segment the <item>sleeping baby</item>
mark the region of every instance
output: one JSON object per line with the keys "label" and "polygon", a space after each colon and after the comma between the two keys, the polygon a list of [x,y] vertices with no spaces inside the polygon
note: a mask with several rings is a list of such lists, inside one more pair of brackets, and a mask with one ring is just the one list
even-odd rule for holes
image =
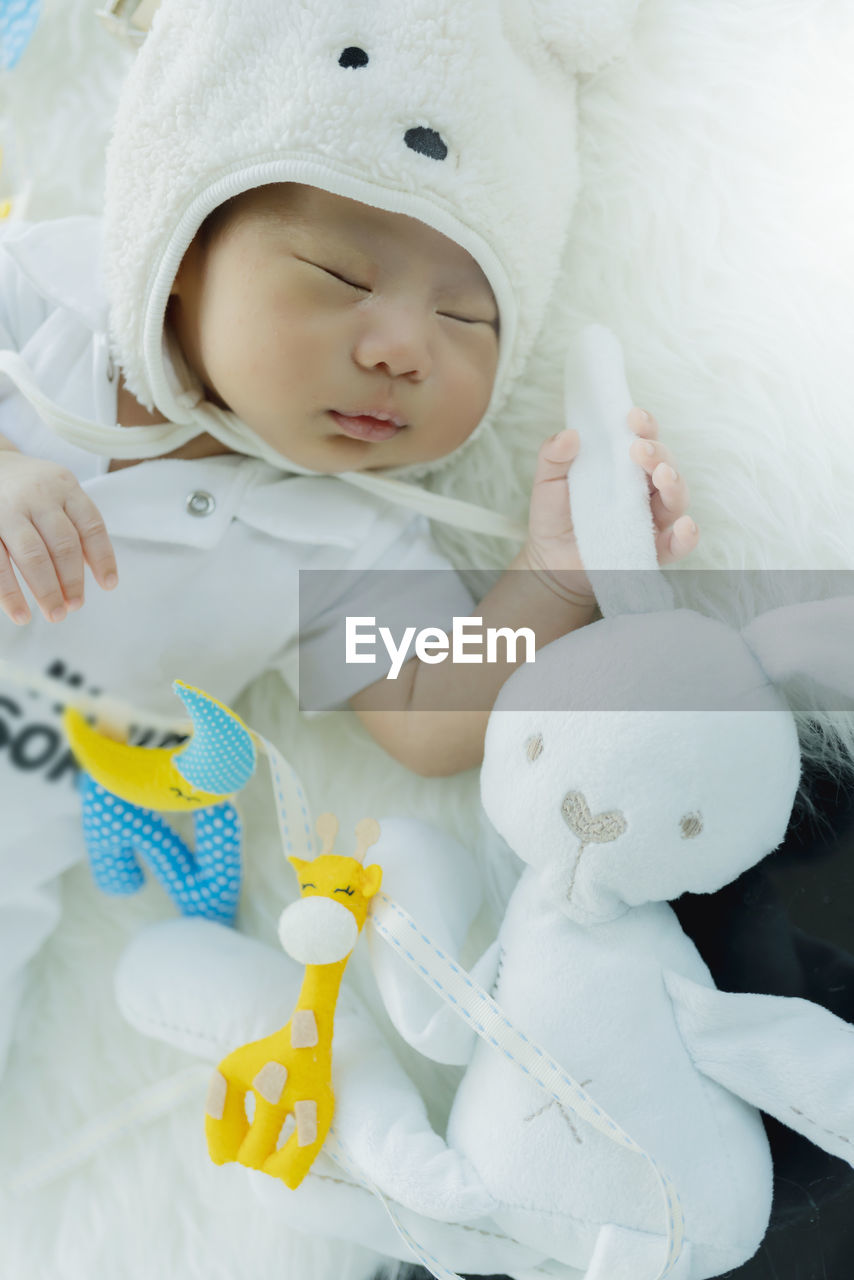
{"label": "sleeping baby", "polygon": [[[516,534],[506,517],[422,488],[419,482],[489,434],[540,328],[567,227],[575,181],[568,155],[574,111],[572,70],[602,58],[594,30],[529,34],[526,48],[494,12],[477,19],[462,5],[442,19],[442,58],[416,57],[418,39],[397,47],[394,26],[370,34],[366,21],[317,5],[164,0],[123,92],[108,156],[105,216],[8,227],[0,246],[0,567],[0,659],[83,692],[118,692],[141,711],[136,740],[162,743],[143,722],[175,715],[170,683],[177,676],[231,704],[261,672],[277,669],[309,706],[352,707],[389,754],[423,774],[454,773],[479,763],[488,711],[515,662],[458,666],[412,658],[392,681],[380,665],[329,663],[329,640],[342,609],[446,628],[476,606],[430,538],[428,516],[481,532]],[[0,979],[0,1066],[5,1053],[22,967],[56,922],[55,878],[82,854],[73,762],[58,731],[58,708],[9,680],[0,685],[0,789],[3,799]],[[538,647],[592,620],[596,606],[573,536],[566,477],[579,443],[570,426],[540,448],[522,548],[476,609],[485,626],[532,629]],[[647,475],[660,562],[679,560],[697,543],[685,488],[649,414],[634,409],[631,455]],[[298,602],[299,573],[330,569],[328,590]],[[411,24],[438,40],[430,6],[411,3]],[[270,60],[280,67],[281,95],[254,91],[270,81]],[[84,565],[102,590],[84,596]],[[221,9],[215,39],[204,13]]]}

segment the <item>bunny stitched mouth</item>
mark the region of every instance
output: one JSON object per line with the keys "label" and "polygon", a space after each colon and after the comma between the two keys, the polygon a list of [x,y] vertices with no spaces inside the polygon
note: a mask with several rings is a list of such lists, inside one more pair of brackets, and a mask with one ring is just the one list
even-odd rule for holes
{"label": "bunny stitched mouth", "polygon": [[592,843],[607,843],[617,839],[628,827],[622,811],[614,810],[592,815],[583,794],[577,790],[566,793],[561,803],[561,814],[567,824],[579,840],[579,849],[565,897],[567,901],[571,901],[582,856],[587,846]]}

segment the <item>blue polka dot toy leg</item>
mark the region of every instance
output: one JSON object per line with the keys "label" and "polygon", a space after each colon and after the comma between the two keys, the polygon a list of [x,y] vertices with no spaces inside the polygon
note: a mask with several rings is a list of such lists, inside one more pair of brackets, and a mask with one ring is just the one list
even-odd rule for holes
{"label": "blue polka dot toy leg", "polygon": [[0,70],[7,71],[16,66],[34,31],[40,17],[41,7],[41,0],[0,0]]}
{"label": "blue polka dot toy leg", "polygon": [[121,895],[135,893],[145,881],[140,859],[148,866],[184,916],[201,916],[224,924],[233,924],[239,895],[241,876],[241,823],[235,807],[228,801],[194,812],[195,851],[191,851],[178,833],[155,812],[130,803],[108,792],[84,771],[80,779],[84,837],[95,882],[106,894]]}

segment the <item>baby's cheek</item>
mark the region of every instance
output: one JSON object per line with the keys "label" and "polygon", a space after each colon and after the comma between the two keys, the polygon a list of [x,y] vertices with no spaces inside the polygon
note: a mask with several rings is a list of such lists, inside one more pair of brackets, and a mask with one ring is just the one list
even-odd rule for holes
{"label": "baby's cheek", "polygon": [[460,429],[464,430],[467,422],[471,424],[469,430],[473,429],[487,409],[492,393],[497,365],[497,347],[494,341],[479,334],[479,341],[471,341],[459,349],[451,369],[448,381],[448,399],[453,404]]}

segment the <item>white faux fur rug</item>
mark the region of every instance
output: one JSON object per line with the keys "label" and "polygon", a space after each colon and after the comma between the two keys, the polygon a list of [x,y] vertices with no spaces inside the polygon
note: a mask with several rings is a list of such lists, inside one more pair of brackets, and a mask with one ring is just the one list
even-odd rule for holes
{"label": "white faux fur rug", "polygon": [[[703,540],[695,562],[701,567],[854,568],[854,449],[849,442],[851,352],[854,348],[854,187],[850,140],[854,118],[854,21],[848,0],[646,0],[628,58],[586,82],[581,96],[584,187],[554,309],[529,377],[504,415],[502,463],[491,440],[445,488],[522,515],[535,444],[560,426],[560,346],[566,325],[591,316],[611,325],[623,340],[634,396],[657,414],[692,486]],[[198,1109],[188,1107],[123,1139],[53,1186],[0,1202],[1,1280],[259,1280],[263,1277],[362,1280],[379,1261],[365,1252],[288,1233],[206,1161]],[[0,1170],[8,1174],[98,1111],[186,1063],[185,1056],[144,1040],[121,1023],[112,1003],[110,971],[126,940],[144,924],[172,912],[155,886],[129,902],[100,898],[80,867],[63,880],[64,922],[30,970],[25,1010],[0,1099]],[[32,180],[30,218],[98,211],[103,145],[120,76],[128,58],[90,17],[95,0],[45,0],[43,22],[15,74],[0,83],[1,142],[13,137],[17,170]],[[478,841],[477,776],[427,782],[406,775],[345,715],[303,722],[280,684],[271,677],[257,685],[242,712],[298,763],[317,809],[334,806],[345,825],[370,812],[411,812],[440,821],[462,840]],[[278,903],[291,893],[263,794],[256,785],[241,928],[271,940]],[[467,550],[460,538],[440,533],[463,563],[497,563],[507,549]],[[722,599],[711,586],[710,608],[750,614],[762,599]]]}

